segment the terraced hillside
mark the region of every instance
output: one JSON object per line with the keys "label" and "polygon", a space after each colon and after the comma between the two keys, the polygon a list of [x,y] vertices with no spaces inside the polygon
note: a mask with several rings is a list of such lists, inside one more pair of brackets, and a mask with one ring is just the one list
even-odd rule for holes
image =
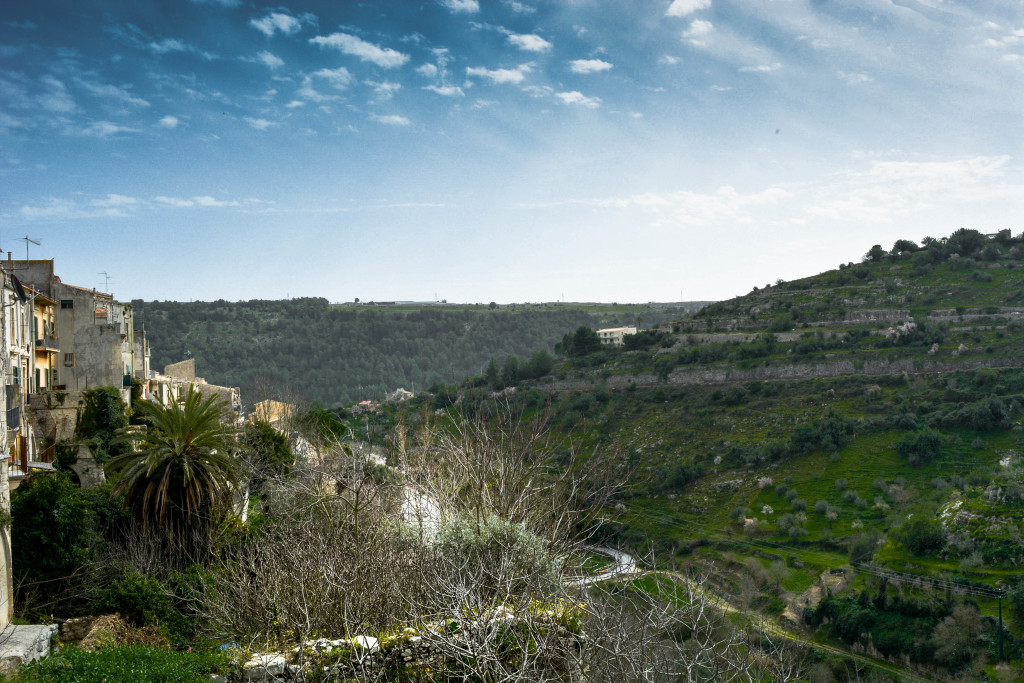
{"label": "terraced hillside", "polygon": [[[558,348],[565,354],[546,377],[524,380],[513,371],[478,378],[460,387],[438,385],[409,404],[384,410],[378,419],[413,424],[424,411],[454,405],[473,415],[545,415],[558,450],[613,453],[631,474],[598,534],[642,553],[649,548],[662,566],[711,568],[721,591],[790,627],[899,661],[929,674],[996,675],[998,602],[993,591],[1004,590],[1004,649],[1019,653],[1011,636],[1024,637],[1024,438],[1024,268],[1022,239],[963,231],[922,248],[904,242],[889,253],[878,248],[862,262],[789,283],[778,283],[639,334],[624,349],[587,348],[585,328],[566,335]],[[944,633],[955,626],[973,633],[968,655],[951,655],[943,646]],[[825,576],[844,569],[842,585],[824,591]],[[518,361],[498,360],[503,369],[514,369]]]}

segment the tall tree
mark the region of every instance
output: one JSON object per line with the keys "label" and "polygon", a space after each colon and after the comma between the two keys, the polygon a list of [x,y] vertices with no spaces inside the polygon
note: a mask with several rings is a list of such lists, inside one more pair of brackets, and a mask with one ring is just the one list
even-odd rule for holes
{"label": "tall tree", "polygon": [[113,493],[125,495],[125,505],[143,526],[168,538],[176,537],[194,531],[204,532],[223,518],[238,481],[238,469],[222,419],[224,408],[214,395],[205,399],[192,387],[183,403],[173,402],[168,406],[146,401],[135,406],[148,428],[132,451],[109,460],[107,471],[118,479]]}

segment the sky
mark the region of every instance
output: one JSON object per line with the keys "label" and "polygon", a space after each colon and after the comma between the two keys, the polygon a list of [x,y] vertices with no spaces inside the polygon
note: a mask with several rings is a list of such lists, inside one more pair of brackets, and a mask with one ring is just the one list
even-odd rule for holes
{"label": "sky", "polygon": [[944,236],[959,228],[1024,231],[1024,4],[1018,0],[396,0],[373,2],[290,0],[277,4],[231,0],[34,0],[0,5],[0,248],[18,257],[51,258],[64,282],[112,291],[120,300],[240,300],[319,296],[333,301],[434,300],[477,302],[719,300],[858,260],[873,245]]}

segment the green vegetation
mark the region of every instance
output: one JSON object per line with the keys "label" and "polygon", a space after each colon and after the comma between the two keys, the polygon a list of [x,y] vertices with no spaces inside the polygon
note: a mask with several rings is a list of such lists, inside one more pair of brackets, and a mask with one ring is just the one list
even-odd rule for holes
{"label": "green vegetation", "polygon": [[490,358],[521,357],[521,367],[535,350],[551,350],[566,330],[585,325],[595,328],[628,324],[656,325],[699,307],[698,302],[684,307],[653,304],[520,304],[508,306],[355,305],[331,306],[326,299],[297,299],[284,301],[210,302],[181,303],[132,301],[137,322],[144,323],[152,345],[152,366],[156,368],[194,356],[204,376],[214,383],[241,387],[246,402],[280,397],[283,389],[295,396],[333,406],[364,399],[379,398],[399,387],[418,390],[438,382],[453,382],[481,372]]}
{"label": "green vegetation", "polygon": [[144,681],[160,681],[166,683],[192,683],[209,680],[211,673],[224,672],[228,667],[228,657],[221,653],[182,652],[141,645],[104,648],[87,652],[74,647],[63,647],[60,652],[41,660],[24,666],[14,675],[1,679],[10,683],[130,683]]}

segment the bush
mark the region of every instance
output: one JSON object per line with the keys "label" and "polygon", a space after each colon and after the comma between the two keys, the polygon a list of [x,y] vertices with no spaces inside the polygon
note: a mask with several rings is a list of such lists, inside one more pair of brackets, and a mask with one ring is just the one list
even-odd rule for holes
{"label": "bush", "polygon": [[119,439],[118,432],[129,424],[127,412],[117,387],[108,386],[86,390],[83,394],[83,405],[77,425],[77,435],[79,439],[92,445],[97,463],[102,464],[111,457],[127,452],[129,445]]}
{"label": "bush", "polygon": [[445,564],[482,582],[479,587],[485,591],[502,589],[517,593],[524,589],[528,592],[538,584],[553,587],[558,585],[562,561],[551,553],[544,540],[532,533],[524,524],[511,522],[494,515],[490,515],[479,521],[464,515],[445,522],[439,526],[433,548],[439,559]]}
{"label": "bush", "polygon": [[47,611],[74,610],[84,596],[75,588],[77,575],[101,553],[105,543],[105,534],[124,519],[119,500],[109,498],[110,486],[89,490],[80,489],[64,471],[49,475],[38,475],[28,479],[11,495],[12,532],[12,546],[17,549],[13,558],[13,578],[19,591],[18,600],[26,600],[30,594],[34,599],[29,603],[44,604]]}
{"label": "bush", "polygon": [[929,428],[920,431],[906,434],[900,438],[896,445],[896,451],[913,465],[932,460],[941,456],[943,443],[942,435]]}
{"label": "bush", "polygon": [[932,516],[919,512],[894,531],[894,537],[901,545],[914,555],[923,555],[941,550],[945,544],[945,536],[941,524]]}

